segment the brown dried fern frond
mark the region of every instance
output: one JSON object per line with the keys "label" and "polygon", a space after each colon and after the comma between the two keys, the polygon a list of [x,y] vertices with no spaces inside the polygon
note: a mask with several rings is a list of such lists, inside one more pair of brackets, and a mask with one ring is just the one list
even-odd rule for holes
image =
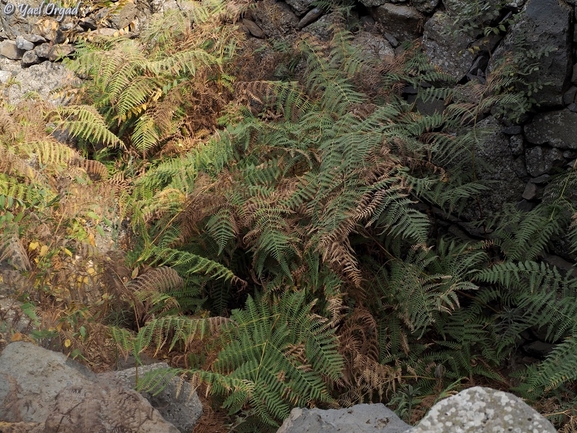
{"label": "brown dried fern frond", "polygon": [[68,162],[72,166],[80,167],[85,170],[88,175],[92,181],[103,181],[108,179],[108,170],[105,165],[100,162],[95,160],[79,159],[74,158]]}
{"label": "brown dried fern frond", "polygon": [[160,267],[151,269],[126,284],[132,291],[157,292],[165,292],[179,288],[183,286],[183,280],[175,270],[169,267]]}

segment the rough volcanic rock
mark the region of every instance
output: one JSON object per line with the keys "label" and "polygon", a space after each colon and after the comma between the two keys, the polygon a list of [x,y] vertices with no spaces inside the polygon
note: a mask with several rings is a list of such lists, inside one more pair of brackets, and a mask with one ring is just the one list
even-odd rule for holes
{"label": "rough volcanic rock", "polygon": [[531,123],[525,125],[525,136],[528,142],[539,145],[546,144],[557,148],[566,149],[577,149],[577,114],[568,110],[559,110],[535,115]]}
{"label": "rough volcanic rock", "polygon": [[349,408],[324,410],[318,409],[308,409],[294,408],[276,433],[335,433],[339,432],[346,433],[352,432],[357,433],[400,433],[406,431],[411,427],[402,421],[395,413],[381,404],[360,404]]}
{"label": "rough volcanic rock", "polygon": [[551,423],[520,399],[512,394],[483,387],[474,387],[463,391],[436,404],[410,433],[488,433],[499,432],[522,433],[534,432],[545,433],[552,433],[557,432]]}
{"label": "rough volcanic rock", "polygon": [[469,46],[474,42],[473,38],[462,33],[456,36],[452,37],[446,33],[452,23],[452,18],[447,14],[443,12],[436,12],[427,22],[424,27],[423,42],[422,41],[423,48],[432,63],[437,66],[444,72],[452,76],[458,81],[465,76],[470,69],[476,55],[468,50]]}
{"label": "rough volcanic rock", "polygon": [[380,25],[384,32],[393,36],[400,41],[411,41],[418,38],[422,35],[422,31],[425,18],[418,10],[412,7],[403,5],[399,5],[387,3],[372,10],[373,17]]}
{"label": "rough volcanic rock", "polygon": [[548,55],[543,55],[538,61],[538,69],[524,79],[532,83],[540,83],[544,86],[533,95],[537,103],[546,106],[556,106],[562,104],[562,95],[568,86],[572,75],[571,46],[572,35],[570,31],[573,9],[564,3],[557,0],[528,0],[523,10],[519,13],[516,23],[512,26],[502,44],[494,53],[491,68],[503,61],[510,52],[514,54],[519,52],[519,48],[514,42],[524,40],[524,47],[535,55],[539,49],[549,51]]}
{"label": "rough volcanic rock", "polygon": [[[157,393],[153,394],[146,392],[139,393],[148,400],[153,407],[157,409],[164,419],[176,426],[181,433],[188,433],[192,431],[203,411],[201,402],[189,382],[187,382],[175,377],[170,380],[161,379],[165,385],[164,389]],[[100,381],[120,382],[124,387],[131,389],[136,389],[136,368],[129,368],[121,371],[99,374]],[[156,370],[170,367],[165,363],[156,363],[138,367],[138,377],[142,378],[147,374]]]}
{"label": "rough volcanic rock", "polygon": [[90,432],[111,433],[115,432],[138,433],[178,433],[178,429],[163,419],[159,412],[151,406],[149,402],[136,392],[118,385],[99,381],[96,375],[81,365],[70,360],[63,354],[50,351],[26,342],[16,342],[8,345],[0,354],[0,421],[12,423],[35,423],[44,424],[43,433],[67,433]]}

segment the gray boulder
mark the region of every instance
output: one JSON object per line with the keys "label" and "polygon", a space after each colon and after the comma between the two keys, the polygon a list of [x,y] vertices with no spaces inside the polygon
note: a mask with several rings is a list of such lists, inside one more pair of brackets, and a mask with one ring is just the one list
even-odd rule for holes
{"label": "gray boulder", "polygon": [[449,74],[458,81],[465,76],[470,69],[476,55],[467,49],[474,42],[473,38],[463,33],[453,37],[446,34],[447,30],[451,27],[453,20],[449,15],[443,12],[436,12],[427,22],[424,27],[424,31],[422,41],[423,48],[432,63],[437,66],[445,73]]}
{"label": "gray boulder", "polygon": [[525,125],[525,136],[528,142],[538,145],[545,144],[558,148],[565,149],[577,149],[577,114],[568,110],[559,110],[535,115],[531,123]]}
{"label": "gray boulder", "polygon": [[373,17],[381,26],[384,32],[391,35],[401,42],[406,41],[411,41],[418,38],[422,35],[422,28],[425,18],[418,10],[412,7],[403,5],[399,5],[387,3],[372,10]]}
{"label": "gray boulder", "polygon": [[44,425],[44,433],[63,433],[92,432],[109,433],[122,431],[128,433],[179,433],[178,429],[163,419],[157,410],[139,394],[134,391],[115,384],[105,383],[97,380],[97,376],[85,367],[69,359],[65,355],[47,350],[25,342],[16,342],[8,345],[0,355],[0,421],[12,423],[26,423]]}
{"label": "gray boulder", "polygon": [[544,174],[550,173],[554,167],[561,167],[565,161],[561,151],[555,148],[551,148],[538,146],[526,149],[526,162],[527,172],[533,177],[537,177]]}
{"label": "gray boulder", "polygon": [[[180,432],[185,433],[191,432],[202,414],[202,405],[196,393],[188,381],[184,381],[176,376],[169,381],[162,379],[165,388],[161,391],[153,394],[146,392],[141,392],[141,395],[147,399],[153,407],[157,409],[164,419],[176,426]],[[117,382],[130,389],[136,389],[136,368],[130,368],[120,371],[100,374],[99,378],[108,382]],[[159,369],[168,368],[168,364],[164,363],[157,363],[138,367],[138,377],[142,379],[147,374]]]}
{"label": "gray boulder", "polygon": [[474,387],[463,391],[436,404],[410,433],[487,433],[499,432],[522,433],[534,432],[545,433],[552,433],[557,432],[551,423],[520,399],[512,394],[483,387]]}
{"label": "gray boulder", "polygon": [[511,28],[501,46],[495,51],[490,68],[494,69],[495,65],[504,60],[509,52],[515,53],[520,51],[513,41],[525,40],[524,48],[535,53],[539,49],[547,49],[551,51],[538,59],[538,69],[524,79],[532,83],[540,83],[544,86],[533,95],[537,103],[548,106],[562,105],[562,96],[569,84],[572,73],[571,38],[570,26],[573,9],[563,2],[555,0],[528,0],[517,21]]}
{"label": "gray boulder", "polygon": [[277,433],[361,433],[400,433],[406,431],[411,427],[402,421],[395,413],[382,404],[359,404],[349,408],[324,410],[318,409],[307,409],[295,408],[277,431]]}
{"label": "gray boulder", "polygon": [[2,59],[5,61],[0,63],[0,70],[10,71],[14,77],[15,83],[5,90],[5,96],[8,102],[12,104],[16,104],[22,100],[26,94],[33,92],[37,93],[41,98],[49,102],[57,104],[64,103],[63,95],[58,95],[51,92],[66,85],[75,86],[79,84],[80,80],[69,70],[63,64],[57,64],[46,61],[42,63],[33,65],[27,68],[22,68],[18,62],[13,62],[9,65],[7,59]]}

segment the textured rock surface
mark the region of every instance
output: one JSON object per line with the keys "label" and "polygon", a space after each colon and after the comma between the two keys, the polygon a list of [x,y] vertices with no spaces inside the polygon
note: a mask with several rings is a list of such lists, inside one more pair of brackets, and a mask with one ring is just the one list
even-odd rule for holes
{"label": "textured rock surface", "polygon": [[395,413],[381,404],[360,404],[350,408],[334,410],[308,409],[295,408],[276,433],[364,433],[399,433],[407,431],[410,426],[397,417]]}
{"label": "textured rock surface", "polygon": [[561,151],[555,148],[546,148],[539,146],[526,149],[526,165],[528,173],[532,176],[535,177],[548,173],[555,167],[560,167],[564,164],[564,159]]}
{"label": "textured rock surface", "polygon": [[290,32],[297,28],[299,20],[286,3],[280,3],[273,0],[263,0],[252,12],[256,22],[268,37],[278,37]]}
{"label": "textured rock surface", "polygon": [[304,15],[308,10],[312,8],[313,0],[286,0],[287,4],[292,7],[296,14],[300,16]]}
{"label": "textured rock surface", "polygon": [[73,367],[77,363],[67,359],[65,355],[38,347],[30,343],[18,342],[7,345],[0,355],[0,403],[0,420],[6,421],[43,422],[52,411],[52,405],[59,392],[70,386],[83,386],[88,385],[94,376],[89,373]]}
{"label": "textured rock surface", "polygon": [[533,144],[548,144],[551,146],[564,149],[577,149],[577,114],[567,110],[559,110],[535,115],[531,123],[525,126],[525,134],[527,141]]}
{"label": "textured rock surface", "polygon": [[432,18],[428,20],[424,27],[423,42],[423,46],[424,50],[433,64],[437,66],[444,72],[459,80],[466,75],[470,68],[475,57],[467,48],[473,43],[474,39],[463,34],[454,37],[450,37],[445,33],[452,22],[452,18],[444,12],[436,12]]}
{"label": "textured rock surface", "polygon": [[70,70],[66,69],[64,65],[46,61],[40,64],[33,65],[28,68],[22,68],[18,62],[10,61],[3,58],[0,62],[0,70],[10,72],[15,81],[13,85],[4,90],[4,96],[10,104],[15,104],[22,100],[26,94],[33,92],[37,93],[43,99],[53,103],[63,103],[62,95],[51,94],[52,91],[68,84],[73,86],[79,83],[79,81]]}
{"label": "textured rock surface", "polygon": [[81,365],[67,359],[65,355],[47,350],[25,342],[17,342],[8,345],[0,355],[0,421],[13,423],[44,424],[44,433],[69,433],[88,432],[111,433],[115,432],[136,433],[178,433],[178,428],[164,420],[157,410],[152,407],[149,402],[136,392],[118,385],[99,381],[96,375]]}
{"label": "textured rock surface", "polygon": [[516,51],[513,41],[523,39],[527,40],[525,44],[529,50],[538,49],[547,49],[551,51],[548,55],[542,56],[539,60],[538,70],[526,78],[532,82],[539,82],[543,84],[543,88],[533,95],[537,102],[544,105],[557,105],[562,103],[562,93],[568,86],[572,72],[570,23],[573,10],[565,3],[554,0],[528,0],[517,22],[508,33],[503,43],[495,52],[494,58],[497,63],[506,51]]}
{"label": "textured rock surface", "polygon": [[552,433],[556,432],[555,428],[542,416],[516,396],[511,394],[482,387],[474,387],[461,392],[436,404],[421,421],[410,433],[487,433],[492,432],[529,433]]}
{"label": "textured rock surface", "polygon": [[[480,162],[477,172],[479,178],[490,181],[491,189],[480,194],[479,199],[484,214],[491,214],[500,211],[505,203],[516,203],[521,197],[525,188],[525,181],[522,177],[526,176],[525,165],[521,157],[516,158],[511,151],[508,137],[499,131],[499,125],[494,118],[490,117],[479,122],[477,127],[492,131],[478,143],[476,150],[476,160]],[[464,217],[472,221],[480,219],[479,207],[475,206],[464,211]]]}
{"label": "textured rock surface", "polygon": [[387,3],[373,10],[374,19],[380,24],[385,32],[390,34],[401,41],[408,41],[413,40],[421,36],[422,32],[422,27],[425,21],[424,16],[414,8],[408,6],[391,4]]}
{"label": "textured rock surface", "polygon": [[[188,433],[192,431],[198,419],[202,414],[202,405],[196,393],[188,382],[179,380],[179,378],[174,377],[167,385],[164,390],[155,395],[141,391],[141,395],[147,399],[153,407],[157,409],[164,419],[171,423],[183,433]],[[113,382],[118,381],[125,387],[132,389],[136,387],[136,368],[130,368],[125,370],[98,375],[104,380]],[[149,365],[138,367],[138,375],[141,378],[148,373],[161,368],[169,368],[168,364],[164,363],[157,363]]]}

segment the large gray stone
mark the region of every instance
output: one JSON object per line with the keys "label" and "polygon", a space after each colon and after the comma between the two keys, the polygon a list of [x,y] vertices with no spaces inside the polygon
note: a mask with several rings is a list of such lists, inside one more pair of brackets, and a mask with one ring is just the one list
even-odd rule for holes
{"label": "large gray stone", "polygon": [[572,73],[571,38],[570,29],[572,9],[562,1],[554,0],[528,0],[517,21],[511,28],[501,46],[496,50],[491,63],[491,70],[498,63],[506,60],[510,53],[519,53],[519,47],[515,45],[515,41],[525,40],[523,49],[533,51],[534,56],[537,50],[546,48],[553,50],[547,55],[543,55],[538,61],[538,69],[528,76],[524,77],[529,83],[541,83],[544,87],[532,95],[538,104],[549,106],[554,106],[562,104],[562,95],[568,86]]}
{"label": "large gray stone", "polygon": [[551,146],[563,149],[577,149],[577,114],[568,110],[559,110],[535,115],[531,123],[525,125],[525,136],[528,142],[538,145],[547,144]]}
{"label": "large gray stone", "polygon": [[439,0],[412,0],[412,5],[419,11],[423,13],[428,13],[426,14],[433,12],[437,6],[439,2]]}
{"label": "large gray stone", "polygon": [[520,399],[512,394],[483,387],[474,387],[463,391],[436,404],[421,421],[410,433],[492,433],[497,432],[520,433],[552,433],[557,432],[550,422]]}
{"label": "large gray stone", "polygon": [[399,433],[407,431],[411,427],[402,421],[395,413],[382,404],[359,404],[349,408],[324,410],[318,409],[308,409],[294,408],[276,433],[370,433]]}
{"label": "large gray stone", "polygon": [[403,5],[399,5],[387,3],[372,10],[373,17],[381,26],[384,32],[388,33],[401,42],[406,41],[411,41],[418,38],[422,35],[422,29],[425,18],[418,10],[412,7]]}
{"label": "large gray stone", "polygon": [[12,69],[16,84],[12,85],[5,91],[5,95],[9,103],[16,104],[22,100],[28,94],[32,92],[36,93],[43,99],[53,103],[59,104],[65,102],[63,94],[59,95],[51,92],[61,87],[67,86],[75,86],[79,85],[80,81],[71,71],[61,64],[53,63],[46,61],[42,63],[33,65],[27,68],[21,68],[20,65]]}
{"label": "large gray stone", "polygon": [[16,342],[8,345],[0,355],[0,403],[0,420],[7,421],[44,422],[53,409],[53,403],[59,392],[70,386],[86,386],[95,377],[86,370],[82,371],[74,361],[68,359],[64,354],[50,351],[25,342]]}
{"label": "large gray stone", "polygon": [[537,177],[541,175],[550,173],[554,167],[561,167],[565,162],[561,151],[555,148],[550,148],[538,146],[526,149],[526,157],[525,155],[527,172],[533,177]]}
{"label": "large gray stone", "polygon": [[445,73],[449,74],[458,81],[465,76],[470,69],[476,55],[468,50],[469,46],[474,42],[473,38],[462,33],[452,37],[446,33],[452,24],[453,20],[449,15],[443,12],[436,12],[427,22],[424,27],[424,32],[422,42],[424,50],[432,63],[437,66]]}
{"label": "large gray stone", "polygon": [[0,55],[12,60],[17,60],[21,59],[26,50],[18,48],[16,41],[6,40],[1,42],[0,43]]}
{"label": "large gray stone", "polygon": [[176,427],[164,420],[157,410],[137,392],[115,384],[111,384],[98,380],[97,376],[85,367],[69,359],[63,354],[50,351],[26,342],[16,342],[8,345],[0,355],[0,421],[16,423],[20,422],[44,424],[43,433],[66,433],[89,432],[111,433],[115,432],[136,433],[179,433]]}
{"label": "large gray stone", "polygon": [[[175,377],[168,381],[164,381],[165,388],[161,391],[153,394],[146,392],[141,392],[141,395],[147,399],[153,407],[157,409],[164,419],[176,426],[181,433],[187,433],[191,432],[202,414],[202,404],[189,382],[181,380],[180,378]],[[136,388],[136,368],[131,368],[120,371],[100,374],[99,376],[101,380],[120,383],[125,387],[132,389]],[[142,378],[147,374],[159,369],[168,368],[168,364],[164,363],[155,363],[148,365],[138,367],[138,377]]]}
{"label": "large gray stone", "polygon": [[361,31],[355,35],[352,41],[352,45],[363,51],[367,57],[370,57],[378,61],[392,61],[395,55],[395,51],[387,40],[382,36],[367,32]]}

